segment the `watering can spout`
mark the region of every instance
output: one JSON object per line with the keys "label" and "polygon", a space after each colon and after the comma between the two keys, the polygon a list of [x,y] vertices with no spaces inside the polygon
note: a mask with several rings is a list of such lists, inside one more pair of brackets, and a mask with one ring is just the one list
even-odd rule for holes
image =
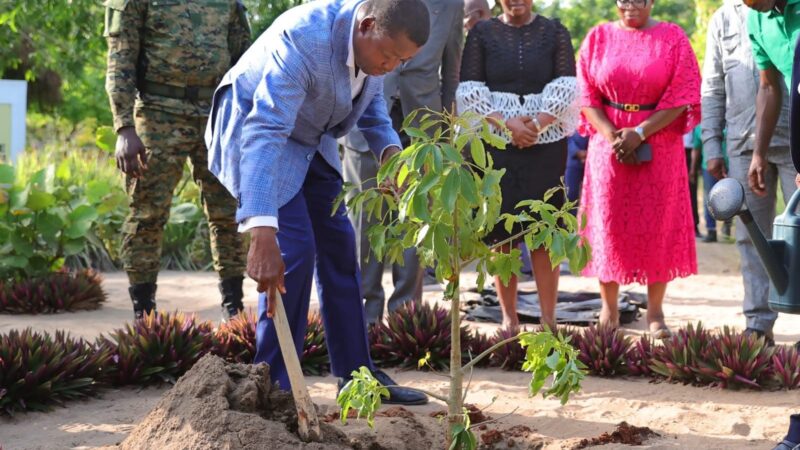
{"label": "watering can spout", "polygon": [[745,203],[745,194],[743,186],[736,180],[729,178],[725,178],[716,183],[709,193],[708,206],[711,215],[717,220],[724,221],[739,216],[747,231],[753,244],[756,249],[777,294],[781,295],[787,291],[789,283],[787,267],[783,264],[785,245],[784,241],[768,241],[753,218]]}

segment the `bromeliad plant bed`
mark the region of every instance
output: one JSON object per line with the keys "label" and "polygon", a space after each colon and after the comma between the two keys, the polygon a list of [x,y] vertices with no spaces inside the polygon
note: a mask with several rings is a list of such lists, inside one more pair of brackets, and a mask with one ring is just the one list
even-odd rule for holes
{"label": "bromeliad plant bed", "polygon": [[43,275],[30,279],[15,279],[7,281],[0,281],[0,313],[9,314],[43,314],[63,312],[71,312],[98,309],[106,301],[107,297],[101,286],[102,277],[97,273],[89,270],[75,272],[59,271]]}

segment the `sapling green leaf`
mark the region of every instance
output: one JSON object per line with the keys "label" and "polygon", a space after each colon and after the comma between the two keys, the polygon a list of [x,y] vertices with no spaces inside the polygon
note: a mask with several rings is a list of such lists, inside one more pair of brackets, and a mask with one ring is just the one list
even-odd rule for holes
{"label": "sapling green leaf", "polygon": [[473,162],[481,169],[486,169],[486,151],[482,141],[479,139],[472,139],[470,143],[470,150]]}
{"label": "sapling green leaf", "polygon": [[567,402],[571,393],[580,391],[581,382],[585,376],[583,364],[577,359],[579,351],[569,344],[569,339],[561,334],[555,335],[548,331],[538,333],[524,332],[519,335],[520,344],[526,349],[526,357],[521,369],[532,374],[529,389],[530,395],[535,395],[543,389],[547,379],[552,377],[552,385],[542,393],[543,397],[554,396],[559,398],[563,405]]}
{"label": "sapling green leaf", "polygon": [[431,353],[430,352],[426,352],[425,357],[419,359],[418,362],[418,368],[421,368],[427,365],[428,365],[429,361],[431,357]]}
{"label": "sapling green leaf", "polygon": [[380,408],[382,402],[381,397],[388,398],[390,394],[388,389],[380,384],[374,377],[368,368],[363,367],[351,373],[352,379],[343,386],[337,398],[337,403],[341,409],[341,419],[343,424],[346,424],[348,415],[350,409],[355,409],[357,412],[357,418],[365,417],[370,428],[374,427],[374,416],[376,411]]}
{"label": "sapling green leaf", "polygon": [[424,139],[428,137],[426,133],[418,128],[409,127],[404,129],[405,133],[409,136],[415,138]]}

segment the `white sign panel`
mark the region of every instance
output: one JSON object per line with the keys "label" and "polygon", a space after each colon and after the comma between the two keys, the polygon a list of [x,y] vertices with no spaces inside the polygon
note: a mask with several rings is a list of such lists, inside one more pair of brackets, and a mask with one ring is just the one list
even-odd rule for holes
{"label": "white sign panel", "polygon": [[0,160],[4,160],[14,162],[19,154],[24,150],[25,146],[27,95],[27,82],[20,80],[0,80]]}

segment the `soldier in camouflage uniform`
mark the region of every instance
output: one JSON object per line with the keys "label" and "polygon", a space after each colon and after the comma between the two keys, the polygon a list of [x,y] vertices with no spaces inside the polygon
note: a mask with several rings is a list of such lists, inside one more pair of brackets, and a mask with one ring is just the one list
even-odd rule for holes
{"label": "soldier in camouflage uniform", "polygon": [[207,169],[207,152],[204,142],[204,132],[214,89],[222,77],[244,52],[252,40],[243,5],[237,0],[106,0],[105,33],[109,47],[106,85],[118,137],[116,147],[117,166],[125,174],[130,211],[123,227],[122,260],[131,285],[129,289],[136,318],[155,309],[156,281],[160,265],[163,231],[169,215],[173,192],[181,177],[186,159],[190,160],[194,180],[200,188],[203,207],[209,223],[214,268],[219,274],[224,314],[230,317],[242,310],[242,285],[245,266],[245,253],[235,220],[236,201]]}

